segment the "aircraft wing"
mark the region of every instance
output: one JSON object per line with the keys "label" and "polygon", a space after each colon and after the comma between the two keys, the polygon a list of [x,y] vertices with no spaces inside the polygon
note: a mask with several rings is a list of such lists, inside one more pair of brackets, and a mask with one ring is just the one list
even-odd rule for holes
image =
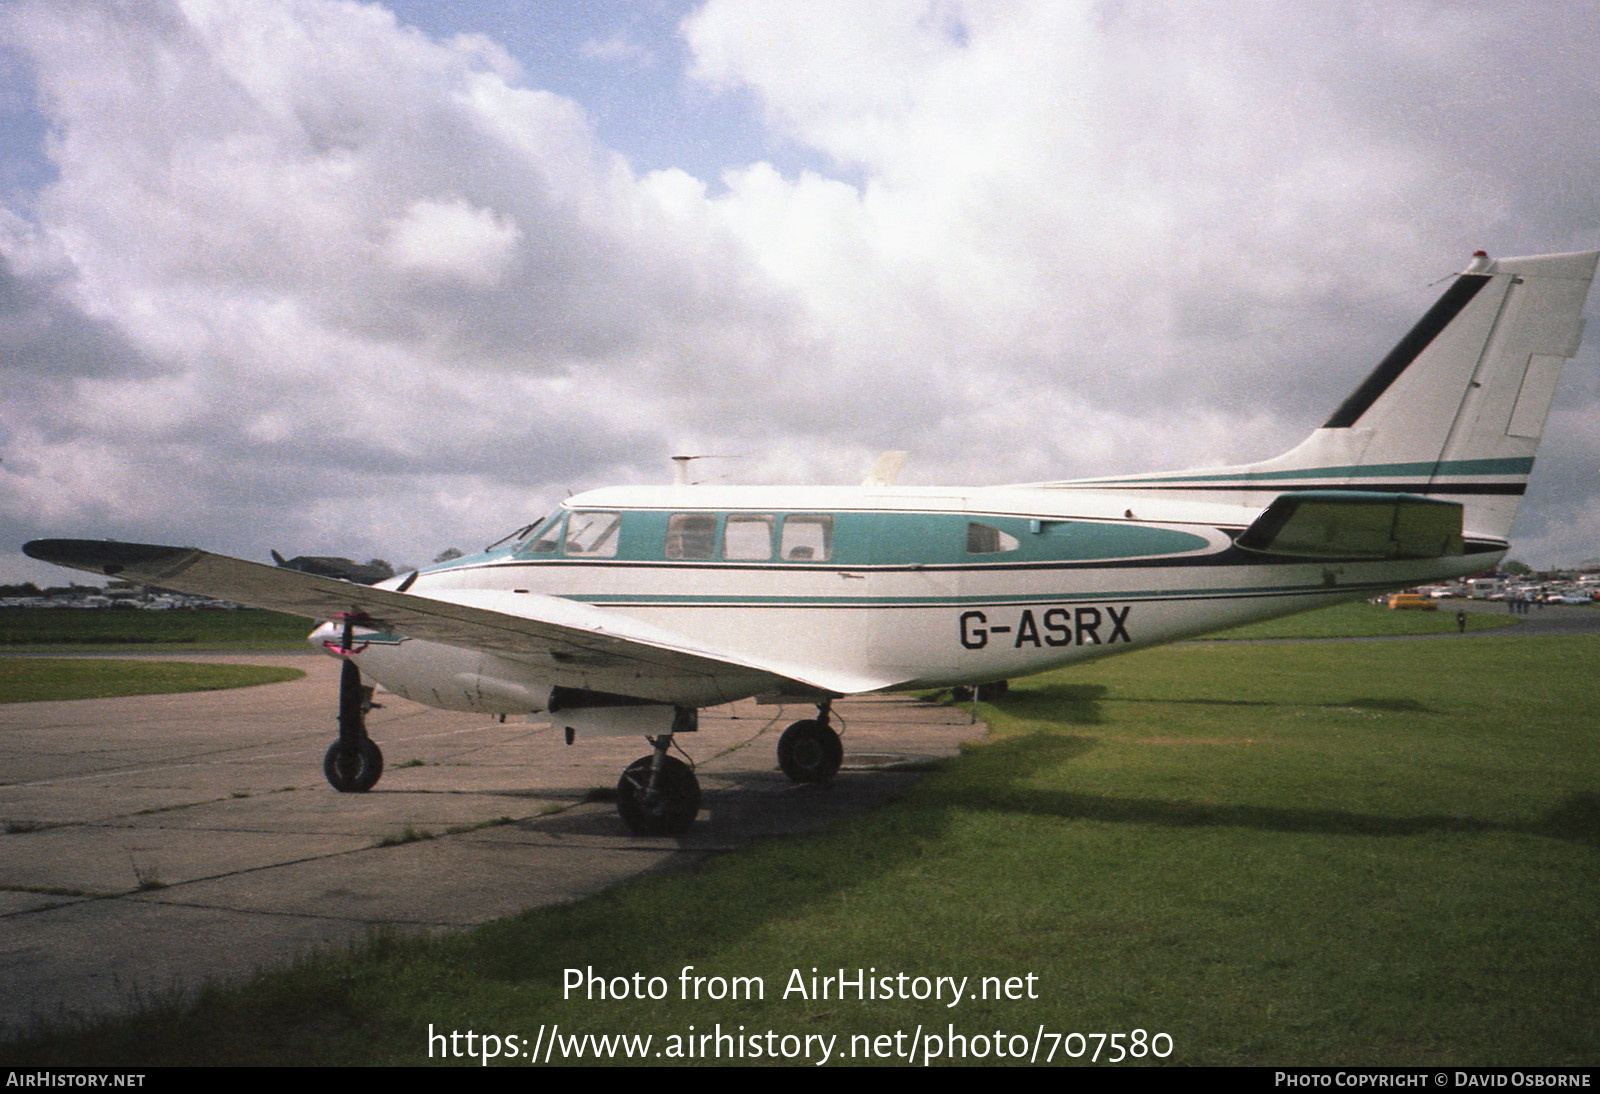
{"label": "aircraft wing", "polygon": [[1463,553],[1463,505],[1417,495],[1379,492],[1326,490],[1289,492],[1278,496],[1235,541],[1240,548],[1281,556],[1341,559],[1353,561],[1449,557]]}
{"label": "aircraft wing", "polygon": [[361,624],[393,634],[539,662],[553,684],[623,694],[659,702],[706,705],[793,686],[842,695],[882,689],[904,682],[826,668],[782,665],[709,648],[695,640],[608,609],[537,593],[515,594],[515,613],[504,610],[508,594],[483,590],[449,590],[449,599],[360,585],[337,579],[214,554],[194,548],[88,540],[36,540],[23,546],[27,556],[64,566],[177,591],[226,599],[321,621],[352,611],[371,617]]}

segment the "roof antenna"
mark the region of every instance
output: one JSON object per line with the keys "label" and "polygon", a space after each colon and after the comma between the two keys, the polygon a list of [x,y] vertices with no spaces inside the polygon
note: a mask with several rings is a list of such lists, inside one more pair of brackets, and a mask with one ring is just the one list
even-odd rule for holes
{"label": "roof antenna", "polygon": [[895,484],[906,460],[908,453],[904,451],[886,451],[879,454],[861,484],[866,487],[891,487]]}
{"label": "roof antenna", "polygon": [[675,455],[670,457],[674,467],[673,485],[678,486],[694,485],[689,478],[689,466],[692,461],[703,459],[737,459],[742,457],[735,455],[708,454],[698,454],[694,455]]}

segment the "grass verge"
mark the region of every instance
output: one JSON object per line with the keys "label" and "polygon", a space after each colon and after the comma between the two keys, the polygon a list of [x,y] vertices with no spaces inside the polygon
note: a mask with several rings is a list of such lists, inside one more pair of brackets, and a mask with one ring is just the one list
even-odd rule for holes
{"label": "grass verge", "polygon": [[88,652],[134,647],[141,650],[246,649],[306,649],[306,637],[315,624],[301,617],[254,609],[235,610],[149,611],[0,608],[0,648],[18,651],[47,652],[65,649]]}
{"label": "grass verge", "polygon": [[[681,1059],[689,1032],[833,1037],[834,1055],[909,1044],[913,1030],[983,1036],[993,1064],[995,1036],[1157,1030],[1173,1038],[1172,1064],[1593,1065],[1600,1056],[1600,936],[1592,910],[1600,899],[1600,749],[1593,732],[1590,676],[1600,639],[1510,639],[1490,643],[1437,641],[1301,646],[1210,644],[1169,647],[1019,681],[999,703],[984,706],[992,737],[924,778],[900,803],[818,835],[778,839],[712,861],[693,874],[655,878],[437,941],[382,936],[358,955],[306,962],[241,989],[207,991],[197,1003],[5,1047],[11,1064],[429,1063],[430,1031],[493,1034],[497,1050],[545,1033],[651,1035],[649,1064]],[[1034,998],[945,1001],[815,997],[810,977],[847,974],[1033,978]],[[562,990],[570,969],[611,977],[661,977],[662,1000],[621,1000]],[[763,986],[760,999],[683,998],[695,975]]]}
{"label": "grass verge", "polygon": [[[1397,610],[1364,602],[1347,603],[1221,631],[1204,637],[1217,640],[1262,639],[1312,639],[1358,637],[1386,637],[1457,633],[1456,613],[1459,608],[1446,599],[1437,611]],[[1466,630],[1480,630],[1514,625],[1516,618],[1504,613],[1466,611]]]}
{"label": "grass verge", "polygon": [[302,670],[287,667],[207,664],[160,661],[30,657],[26,658],[0,658],[0,704],[52,700],[69,700],[229,689],[297,679],[305,675]]}

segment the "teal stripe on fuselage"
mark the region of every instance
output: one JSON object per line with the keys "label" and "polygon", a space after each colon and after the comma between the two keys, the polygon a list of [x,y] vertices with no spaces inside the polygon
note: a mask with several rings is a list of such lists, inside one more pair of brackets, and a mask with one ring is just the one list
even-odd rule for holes
{"label": "teal stripe on fuselage", "polygon": [[1006,604],[1097,603],[1107,601],[1143,601],[1294,596],[1312,594],[1355,594],[1393,590],[1397,581],[1358,582],[1331,587],[1321,582],[1295,585],[1145,590],[1113,590],[1074,592],[1058,590],[1033,593],[998,593],[944,596],[865,596],[859,597],[753,596],[682,594],[562,594],[564,598],[591,604],[618,607],[792,608],[860,609],[865,608],[940,608]]}
{"label": "teal stripe on fuselage", "polygon": [[1421,477],[1427,479],[1457,476],[1528,475],[1535,463],[1532,457],[1503,458],[1305,468],[1271,471],[1252,471],[1227,474],[1199,474],[1144,476],[1121,479],[1092,480],[1071,484],[1098,489],[1109,489],[1123,483],[1134,484],[1212,482],[1277,482],[1358,477],[1389,478]]}

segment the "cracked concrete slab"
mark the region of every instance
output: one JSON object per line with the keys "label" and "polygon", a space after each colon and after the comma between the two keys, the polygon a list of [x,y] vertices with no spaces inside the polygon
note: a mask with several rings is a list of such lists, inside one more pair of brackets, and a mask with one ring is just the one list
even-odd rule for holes
{"label": "cracked concrete slab", "polygon": [[0,706],[0,983],[0,1031],[71,1016],[126,1012],[213,981],[233,981],[324,947],[358,944],[376,929],[455,930],[540,905],[570,901],[651,871],[687,866],[758,838],[815,829],[903,794],[919,762],[948,755],[983,731],[965,711],[902,697],[873,697],[836,704],[846,749],[844,770],[826,786],[793,786],[775,769],[775,740],[788,723],[812,715],[810,706],[770,707],[747,702],[702,712],[700,732],[680,739],[703,785],[703,812],[683,838],[639,838],[625,831],[612,805],[591,799],[612,791],[622,769],[647,749],[635,738],[582,741],[571,747],[549,726],[437,711],[389,696],[370,717],[369,730],[385,751],[386,774],[370,794],[337,794],[322,781],[322,755],[333,737],[337,663],[323,656],[294,654],[159,654],[164,659],[291,665],[307,672],[302,680],[224,692]]}

